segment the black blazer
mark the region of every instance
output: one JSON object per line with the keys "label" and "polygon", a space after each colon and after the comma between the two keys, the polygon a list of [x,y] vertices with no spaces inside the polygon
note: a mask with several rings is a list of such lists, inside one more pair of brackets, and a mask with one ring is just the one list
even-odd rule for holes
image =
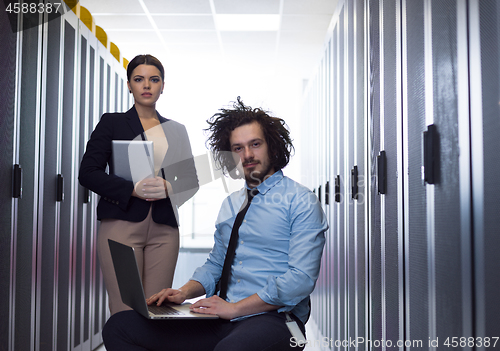
{"label": "black blazer", "polygon": [[[171,183],[173,191],[166,199],[150,202],[131,196],[134,186],[133,182],[114,175],[112,157],[112,140],[133,140],[141,137],[144,131],[135,107],[132,107],[129,111],[122,113],[107,113],[102,116],[91,136],[80,165],[79,176],[80,184],[101,196],[97,209],[97,216],[99,220],[108,218],[139,222],[147,217],[151,205],[153,222],[174,226],[178,226],[177,207],[181,205],[195,194],[199,188],[198,181],[188,136],[185,127],[180,123],[158,116],[169,146],[162,165],[161,176]],[[105,170],[109,165],[109,175]]]}

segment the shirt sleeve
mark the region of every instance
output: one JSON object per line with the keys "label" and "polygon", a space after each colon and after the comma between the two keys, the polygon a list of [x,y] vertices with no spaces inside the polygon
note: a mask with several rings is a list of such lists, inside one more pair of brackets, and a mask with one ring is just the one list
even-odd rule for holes
{"label": "shirt sleeve", "polygon": [[314,193],[308,191],[296,196],[291,204],[289,216],[290,224],[290,233],[288,270],[284,274],[277,276],[269,276],[265,285],[257,294],[266,303],[283,307],[278,310],[279,312],[290,311],[300,302],[309,296],[314,289],[319,273],[323,249],[325,242],[325,232],[328,228],[326,217]]}
{"label": "shirt sleeve", "polygon": [[220,243],[220,236],[216,232],[215,237],[215,242],[214,246],[207,259],[207,260],[203,266],[197,268],[190,279],[191,280],[197,281],[204,287],[207,298],[215,294],[216,285],[220,278],[222,270],[225,254],[221,249],[222,245]]}

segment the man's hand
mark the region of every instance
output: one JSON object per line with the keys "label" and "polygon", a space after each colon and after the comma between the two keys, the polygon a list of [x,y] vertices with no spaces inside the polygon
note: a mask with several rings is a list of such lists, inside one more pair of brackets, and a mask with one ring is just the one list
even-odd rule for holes
{"label": "man's hand", "polygon": [[216,315],[223,319],[228,319],[228,320],[243,316],[264,312],[266,312],[278,309],[280,306],[271,305],[264,302],[256,293],[235,303],[230,303],[215,295],[209,298],[200,300],[195,303],[191,306],[192,311],[198,313],[211,314]]}
{"label": "man's hand", "polygon": [[163,290],[147,299],[146,301],[148,305],[152,305],[156,303],[159,306],[165,301],[174,303],[179,304],[183,303],[186,299],[186,295],[182,290],[178,289],[174,289],[168,288]]}
{"label": "man's hand", "polygon": [[159,293],[155,294],[146,300],[148,305],[152,305],[155,303],[159,306],[165,301],[174,303],[178,304],[182,304],[186,299],[190,299],[201,296],[206,293],[203,287],[198,281],[189,281],[179,289],[173,289],[169,288],[161,290]]}
{"label": "man's hand", "polygon": [[158,176],[154,178],[147,178],[135,184],[132,196],[138,197],[147,201],[156,201],[161,199],[165,199],[168,195],[169,184],[166,180]]}
{"label": "man's hand", "polygon": [[219,316],[220,318],[229,320],[235,318],[239,316],[236,307],[235,303],[230,303],[222,299],[219,296],[215,295],[205,299],[200,300],[193,304],[190,308],[193,312],[205,314],[210,314]]}

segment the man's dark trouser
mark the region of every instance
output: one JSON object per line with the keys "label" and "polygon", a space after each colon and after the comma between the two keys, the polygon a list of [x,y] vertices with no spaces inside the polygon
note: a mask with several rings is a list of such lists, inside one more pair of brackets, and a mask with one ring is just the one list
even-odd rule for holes
{"label": "man's dark trouser", "polygon": [[[107,351],[149,350],[176,351],[203,351],[207,350],[222,351],[261,351],[302,350],[292,338],[290,332],[285,324],[286,318],[284,313],[272,312],[252,317],[236,322],[230,322],[222,319],[212,320],[149,320],[134,311],[123,311],[112,316],[105,325],[102,334]],[[305,335],[304,325],[297,318],[293,317],[301,329]]]}

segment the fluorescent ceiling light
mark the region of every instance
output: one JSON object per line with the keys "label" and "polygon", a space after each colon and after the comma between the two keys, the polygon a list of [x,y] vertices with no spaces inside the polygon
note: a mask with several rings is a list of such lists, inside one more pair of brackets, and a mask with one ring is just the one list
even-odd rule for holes
{"label": "fluorescent ceiling light", "polygon": [[217,29],[221,31],[279,31],[280,17],[278,14],[218,14],[216,16]]}

